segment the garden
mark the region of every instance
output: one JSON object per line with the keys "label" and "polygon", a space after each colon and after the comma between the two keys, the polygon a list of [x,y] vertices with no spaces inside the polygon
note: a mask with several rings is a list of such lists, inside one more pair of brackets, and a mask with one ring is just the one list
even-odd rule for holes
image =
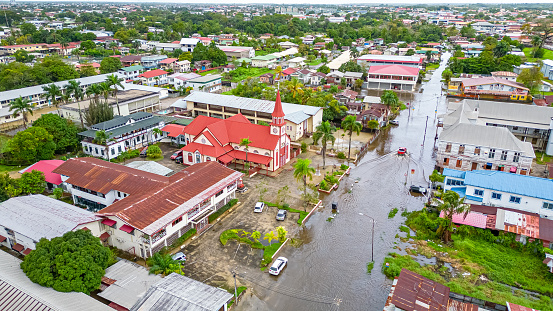
{"label": "garden", "polygon": [[346,174],[349,173],[349,166],[345,164],[341,164],[338,170],[331,172],[327,172],[323,180],[319,183],[318,187],[318,191],[326,193],[330,193],[333,190],[338,188],[339,183]]}
{"label": "garden", "polygon": [[[544,253],[552,251],[544,247],[540,239],[524,245],[516,240],[516,235],[508,232],[501,232],[496,235],[489,230],[462,225],[454,229],[449,244],[443,243],[439,238],[445,219],[439,218],[438,214],[425,210],[408,213],[403,213],[402,216],[407,216],[406,225],[399,229],[407,235],[403,237],[398,236],[402,242],[410,244],[403,250],[408,254],[390,253],[385,259],[382,267],[384,274],[390,278],[397,277],[403,267],[449,287],[453,292],[504,305],[509,302],[541,310],[553,310],[550,298],[553,294],[552,275],[543,263]],[[397,251],[401,252],[402,247],[396,246]]]}

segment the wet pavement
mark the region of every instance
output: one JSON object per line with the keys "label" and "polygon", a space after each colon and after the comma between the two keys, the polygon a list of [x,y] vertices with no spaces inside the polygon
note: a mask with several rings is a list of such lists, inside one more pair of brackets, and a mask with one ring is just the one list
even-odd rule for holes
{"label": "wet pavement", "polygon": [[[299,247],[287,246],[280,255],[289,258],[289,264],[278,278],[259,271],[236,268],[244,276],[239,279],[254,291],[248,293],[235,310],[382,310],[392,283],[380,271],[386,255],[393,250],[396,234],[400,233],[399,227],[405,219],[401,215],[402,210],[420,210],[425,201],[426,197],[410,195],[408,189],[411,184],[429,186],[428,176],[434,167],[435,161],[432,155],[437,122],[436,115],[446,112],[446,97],[441,95],[441,74],[450,55],[446,53],[439,69],[430,77],[430,81],[423,83],[418,94],[398,94],[402,101],[412,103],[414,110],[402,112],[397,119],[401,125],[385,130],[370,147],[368,153],[343,181],[338,190],[323,198],[325,208],[315,213],[299,233],[302,243]],[[376,220],[374,231],[374,256],[375,266],[371,274],[367,274],[367,263],[371,261],[371,219],[368,215]],[[339,214],[331,221],[326,221],[331,215],[330,202],[338,202]],[[388,212],[395,207],[401,211],[392,219],[388,219]],[[397,156],[398,147],[407,147],[408,156]],[[369,95],[379,96],[378,92],[369,91]]]}

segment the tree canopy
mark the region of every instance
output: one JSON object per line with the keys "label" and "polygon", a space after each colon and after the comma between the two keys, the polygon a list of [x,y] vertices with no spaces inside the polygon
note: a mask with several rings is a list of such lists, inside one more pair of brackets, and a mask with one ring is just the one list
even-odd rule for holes
{"label": "tree canopy", "polygon": [[53,136],[47,132],[43,127],[34,126],[22,131],[18,132],[13,138],[8,141],[7,146],[12,162],[23,165],[33,163],[40,160],[47,160],[52,159],[56,148],[56,144],[53,140]]}
{"label": "tree canopy", "polygon": [[58,57],[46,57],[41,61],[36,62],[32,67],[19,62],[13,62],[6,64],[0,64],[0,91],[5,91],[55,82],[79,78],[79,74],[74,67],[64,62]]}
{"label": "tree canopy", "polygon": [[72,150],[80,143],[77,136],[78,130],[74,123],[72,121],[62,118],[58,115],[54,114],[43,114],[40,118],[33,122],[33,126],[38,126],[44,128],[47,132],[53,136],[53,140],[56,145],[56,153],[61,153]]}
{"label": "tree canopy", "polygon": [[26,256],[21,265],[23,272],[28,276],[30,280],[43,286],[50,287],[61,292],[82,292],[88,294],[92,291],[98,289],[101,283],[101,279],[108,265],[113,259],[113,254],[110,249],[102,245],[99,238],[93,236],[89,231],[83,230],[78,230],[74,232],[68,232],[61,237],[57,237],[50,240],[43,238],[36,244],[36,249]]}
{"label": "tree canopy", "polygon": [[118,58],[112,57],[104,57],[101,62],[100,65],[100,71],[103,75],[104,74],[115,72],[121,68],[122,68],[122,66],[121,62]]}

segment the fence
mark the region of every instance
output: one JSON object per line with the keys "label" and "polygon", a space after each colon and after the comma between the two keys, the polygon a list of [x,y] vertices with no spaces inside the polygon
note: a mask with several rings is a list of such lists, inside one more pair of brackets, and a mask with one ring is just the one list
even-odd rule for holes
{"label": "fence", "polygon": [[302,222],[302,225],[304,225],[314,212],[316,209],[322,205],[322,200],[319,200],[319,201],[306,217],[304,219]]}
{"label": "fence", "polygon": [[378,132],[370,139],[368,143],[364,144],[361,148],[359,153],[354,163],[357,164],[364,155],[365,155],[368,150],[369,145],[371,145],[374,141],[380,134],[380,131],[376,131]]}

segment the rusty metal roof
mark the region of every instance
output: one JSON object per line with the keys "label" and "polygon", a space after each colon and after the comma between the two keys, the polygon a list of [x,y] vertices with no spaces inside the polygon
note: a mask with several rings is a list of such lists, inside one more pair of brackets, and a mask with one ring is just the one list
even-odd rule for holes
{"label": "rusty metal roof", "polygon": [[450,291],[448,287],[428,279],[406,269],[402,269],[391,301],[396,307],[406,311],[447,311]]}

